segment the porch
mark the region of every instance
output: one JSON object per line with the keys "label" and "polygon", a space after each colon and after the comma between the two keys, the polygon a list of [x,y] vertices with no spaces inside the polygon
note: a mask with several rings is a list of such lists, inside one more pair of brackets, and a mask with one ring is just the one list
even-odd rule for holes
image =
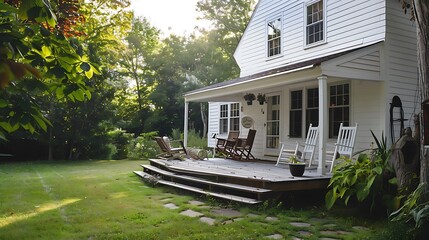
{"label": "porch", "polygon": [[211,158],[208,160],[197,160],[185,159],[184,161],[178,160],[150,159],[150,165],[141,165],[143,171],[134,171],[134,173],[147,180],[156,182],[160,184],[195,192],[200,194],[233,201],[251,204],[255,204],[267,199],[292,191],[307,190],[322,190],[327,188],[331,175],[318,175],[316,167],[306,167],[305,174],[301,177],[294,177],[291,175],[287,165],[281,165],[277,166],[272,162],[257,161],[245,162],[219,158]]}

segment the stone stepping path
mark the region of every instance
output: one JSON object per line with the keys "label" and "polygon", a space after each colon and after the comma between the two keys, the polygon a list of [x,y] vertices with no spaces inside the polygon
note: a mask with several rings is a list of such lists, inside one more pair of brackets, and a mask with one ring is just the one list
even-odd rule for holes
{"label": "stone stepping path", "polygon": [[[290,225],[296,228],[295,232],[289,233],[285,236],[279,233],[273,233],[264,237],[266,239],[292,239],[296,240],[305,239],[313,236],[315,229],[313,225],[317,225],[321,226],[323,230],[319,231],[316,236],[320,234],[319,240],[337,240],[342,238],[345,236],[361,231],[369,231],[369,228],[362,226],[355,226],[351,227],[350,231],[342,230],[336,230],[337,225],[331,222],[332,220],[320,218],[311,218],[306,220],[296,217],[287,217],[281,221],[285,221]],[[202,210],[208,208],[212,208],[203,211],[208,212],[208,217],[204,213],[188,209],[180,212],[180,214],[186,216],[194,218],[199,218],[200,222],[213,226],[217,223],[224,225],[235,223],[245,219],[254,218],[263,217],[263,215],[249,213],[243,216],[241,212],[234,209],[228,208],[213,207],[207,206],[204,202],[196,200],[192,200],[187,203]],[[259,221],[261,225],[268,225],[281,220],[276,216],[267,216]],[[161,199],[164,207],[173,210],[178,209],[181,207],[170,202],[171,198]]]}

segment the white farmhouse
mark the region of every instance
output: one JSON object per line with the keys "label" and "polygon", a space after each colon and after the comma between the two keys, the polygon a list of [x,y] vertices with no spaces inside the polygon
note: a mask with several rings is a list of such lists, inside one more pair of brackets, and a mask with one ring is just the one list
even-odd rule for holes
{"label": "white farmhouse", "polygon": [[[323,156],[325,150],[323,142],[331,142],[335,140],[340,124],[351,125],[359,124],[357,134],[355,151],[369,148],[373,140],[370,129],[380,137],[383,131],[391,140],[391,134],[396,140],[399,136],[399,108],[390,109],[393,97],[397,96],[401,100],[404,113],[404,125],[413,127],[413,114],[420,112],[420,101],[417,97],[418,93],[415,26],[404,13],[399,2],[394,0],[260,0],[234,55],[242,73],[239,78],[202,88],[185,94],[186,107],[185,112],[187,116],[187,102],[209,102],[209,136],[215,133],[225,137],[230,130],[239,130],[242,136],[247,136],[248,127],[258,130],[252,152],[258,159],[273,160],[278,156],[280,143],[302,141],[305,137],[309,124],[319,127],[319,149],[315,156]],[[248,93],[265,95],[267,101],[261,105],[255,100],[252,105],[248,105],[243,97]],[[208,146],[214,146],[216,140],[209,138]],[[187,122],[185,118],[185,134],[187,129]],[[325,171],[318,165],[320,173]],[[242,124],[243,117],[248,123]]]}

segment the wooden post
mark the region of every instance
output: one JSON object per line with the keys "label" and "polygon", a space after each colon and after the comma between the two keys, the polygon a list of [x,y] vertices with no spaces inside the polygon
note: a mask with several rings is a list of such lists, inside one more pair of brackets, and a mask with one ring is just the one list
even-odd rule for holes
{"label": "wooden post", "polygon": [[184,113],[184,139],[183,141],[185,149],[187,147],[188,133],[188,120],[189,120],[188,118],[189,102],[185,100]]}
{"label": "wooden post", "polygon": [[327,76],[323,75],[318,77],[319,105],[319,140],[318,163],[318,168],[317,170],[318,174],[324,175],[326,174],[326,170],[325,166],[326,162],[326,142],[328,138],[328,105]]}

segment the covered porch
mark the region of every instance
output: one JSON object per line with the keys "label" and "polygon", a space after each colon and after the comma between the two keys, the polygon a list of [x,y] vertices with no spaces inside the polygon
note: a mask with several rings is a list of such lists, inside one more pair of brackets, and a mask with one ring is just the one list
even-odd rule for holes
{"label": "covered porch", "polygon": [[[380,45],[376,44],[371,46],[331,55],[321,58],[299,63],[220,83],[193,91],[185,94],[185,108],[184,141],[187,146],[188,116],[188,102],[204,102],[225,104],[232,103],[239,103],[239,129],[241,137],[246,137],[249,128],[257,130],[255,144],[253,152],[258,159],[275,161],[280,149],[280,143],[295,143],[304,140],[309,123],[319,127],[318,143],[315,155],[317,160],[316,173],[322,176],[327,173],[325,158],[327,149],[326,144],[334,142],[340,123],[344,122],[346,126],[359,123],[357,138],[357,150],[369,149],[372,140],[370,129],[376,132],[384,131],[386,124],[385,110],[386,106],[386,94],[380,72]],[[255,101],[253,105],[247,105],[243,97],[246,93],[263,94],[277,101],[277,105],[272,107],[273,101],[260,105]],[[209,138],[214,134],[222,135],[223,127],[218,124],[220,117],[213,114],[212,120],[214,127],[209,125]],[[299,92],[302,101],[298,107],[293,106],[294,102],[293,96],[295,92]],[[298,110],[297,119],[301,121],[300,125],[294,125],[294,110]],[[314,100],[311,110],[308,106],[310,90]],[[243,118],[252,120],[250,125],[244,126]],[[342,115],[335,120],[336,109],[340,110]],[[214,139],[209,139],[209,147],[214,145]],[[223,109],[219,107],[212,112],[219,112]],[[223,134],[232,129],[228,128]],[[292,127],[298,128],[293,131]],[[312,118],[308,121],[310,114]]]}

